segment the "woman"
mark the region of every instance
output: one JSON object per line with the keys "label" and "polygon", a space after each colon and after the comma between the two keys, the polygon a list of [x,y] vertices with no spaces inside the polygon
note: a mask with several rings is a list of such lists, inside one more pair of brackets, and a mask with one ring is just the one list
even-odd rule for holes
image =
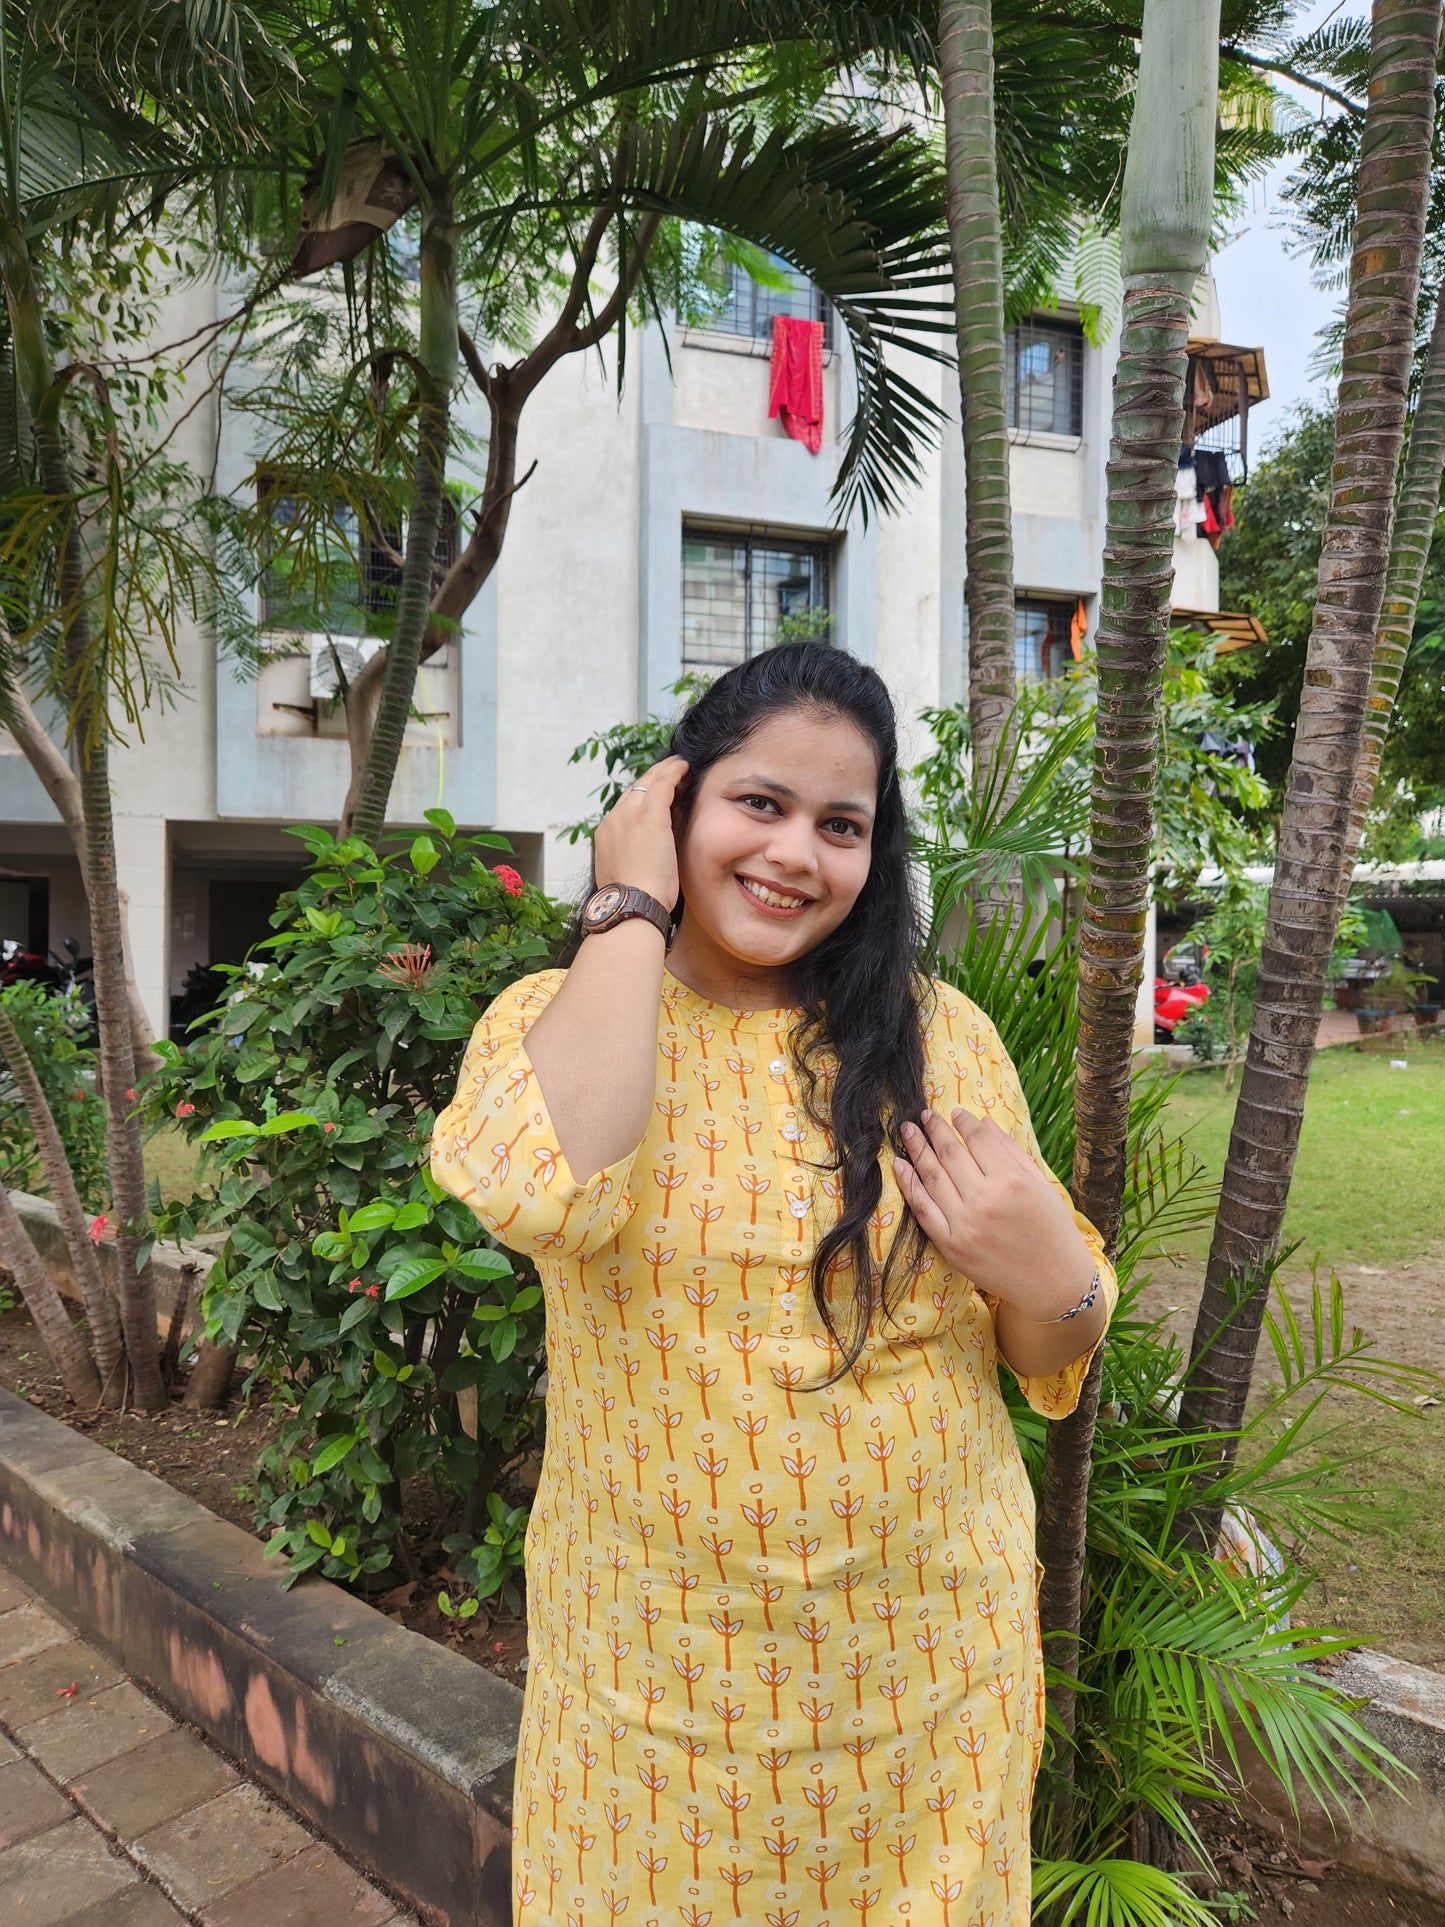
{"label": "woman", "polygon": [[1096,1236],[1040,1165],[1017,1078],[989,1022],[959,992],[921,976],[892,706],[881,678],[837,649],[810,644],[778,648],[724,674],[680,721],[668,756],[621,797],[595,834],[596,892],[582,911],[567,967],[518,982],[481,1019],[433,1145],[434,1173],[498,1238],[536,1260],[545,1283],[548,1336],[547,1446],[527,1543],[530,1666],[515,1785],[514,1920],[522,1927],[697,1927],[739,1918],[776,1927],[1024,1927],[1030,1916],[1027,1817],[1043,1724],[1032,1501],[995,1371],[1001,1355],[1042,1414],[1070,1411],[1114,1291]]}

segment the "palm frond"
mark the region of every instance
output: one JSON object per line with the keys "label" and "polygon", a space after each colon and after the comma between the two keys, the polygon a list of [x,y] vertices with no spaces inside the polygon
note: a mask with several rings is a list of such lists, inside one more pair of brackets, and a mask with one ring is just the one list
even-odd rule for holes
{"label": "palm frond", "polygon": [[1115,1858],[1084,1862],[1038,1857],[1034,1861],[1033,1890],[1035,1917],[1064,1927],[1164,1927],[1217,1927],[1218,1915],[1174,1874],[1135,1860]]}

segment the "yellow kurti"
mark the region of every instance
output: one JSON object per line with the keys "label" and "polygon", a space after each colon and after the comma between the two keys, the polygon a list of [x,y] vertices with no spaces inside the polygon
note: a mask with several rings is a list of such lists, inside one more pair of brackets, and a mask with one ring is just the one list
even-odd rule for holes
{"label": "yellow kurti", "polygon": [[[653,1124],[635,1154],[579,1186],[563,1158],[523,1039],[564,978],[550,971],[513,985],[479,1022],[433,1145],[433,1172],[500,1240],[537,1261],[545,1287],[549,1370],[546,1451],[526,1544],[530,1663],[515,1781],[514,1919],[519,1927],[721,1927],[733,1919],[782,1927],[1019,1927],[1030,1921],[1028,1814],[1043,1724],[1032,1499],[998,1383],[992,1310],[932,1252],[890,1328],[873,1332],[852,1376],[816,1392],[837,1362],[810,1295],[809,1260],[839,1190],[805,1114],[786,1040],[793,1013],[718,1007],[664,978]],[[990,1115],[1037,1154],[1017,1078],[992,1026],[962,994],[940,983],[927,1042],[930,1103]],[[1023,1388],[1035,1410],[1057,1417],[1073,1409],[1086,1361]],[[903,1208],[889,1173],[874,1225],[881,1255]]]}

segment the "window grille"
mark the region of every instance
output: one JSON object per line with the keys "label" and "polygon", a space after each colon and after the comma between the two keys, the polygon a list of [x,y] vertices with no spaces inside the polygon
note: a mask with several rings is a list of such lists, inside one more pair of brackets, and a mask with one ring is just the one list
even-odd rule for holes
{"label": "window grille", "polygon": [[810,612],[828,613],[830,589],[830,557],[828,545],[772,535],[751,536],[685,527],[682,551],[682,655],[684,668],[727,668],[763,651],[807,623]]}
{"label": "window grille", "polygon": [[828,350],[833,344],[833,313],[830,305],[813,284],[777,256],[769,256],[770,265],[787,278],[785,288],[768,288],[755,281],[745,268],[735,263],[727,264],[728,285],[722,307],[700,324],[704,330],[747,338],[771,338],[773,317],[778,315],[823,322],[823,347]]}
{"label": "window grille", "polygon": [[1066,600],[1018,597],[1015,603],[1015,662],[1017,679],[1021,682],[1044,680],[1059,676],[1072,659],[1070,633],[1078,603],[1077,598]]}
{"label": "window grille", "polygon": [[1074,437],[1082,436],[1084,343],[1082,331],[1067,324],[1032,318],[1008,330],[1006,354],[1006,381],[1008,426],[1023,433],[1040,433]]}

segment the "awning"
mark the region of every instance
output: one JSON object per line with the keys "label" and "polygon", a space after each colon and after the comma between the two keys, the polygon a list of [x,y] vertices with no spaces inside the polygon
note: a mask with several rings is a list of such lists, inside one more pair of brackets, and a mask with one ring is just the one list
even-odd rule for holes
{"label": "awning", "polygon": [[1259,619],[1244,612],[1204,611],[1176,607],[1171,612],[1171,628],[1203,630],[1215,638],[1216,654],[1224,654],[1268,643],[1268,638]]}

